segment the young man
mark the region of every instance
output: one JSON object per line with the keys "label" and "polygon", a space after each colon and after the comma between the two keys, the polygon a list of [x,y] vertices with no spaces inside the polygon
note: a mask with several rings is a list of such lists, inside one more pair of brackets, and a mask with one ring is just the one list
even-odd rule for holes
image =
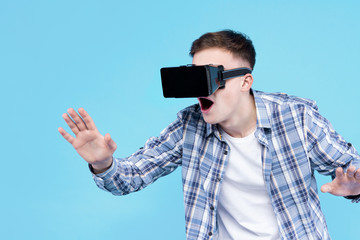
{"label": "young man", "polygon": [[[159,178],[170,173],[181,164],[184,196],[187,239],[330,239],[324,217],[321,211],[314,171],[333,176],[333,181],[322,186],[320,190],[339,196],[346,196],[354,201],[360,201],[360,158],[355,149],[333,130],[330,123],[320,115],[316,105],[313,101],[283,94],[271,94],[252,90],[253,75],[247,74],[227,80],[225,88],[216,90],[211,96],[198,98],[199,104],[191,106],[179,112],[176,120],[160,133],[159,138],[150,138],[143,148],[127,158],[122,159],[112,158],[116,145],[108,133],[104,137],[98,132],[92,119],[82,108],[78,109],[80,116],[71,108],[63,117],[77,138],[75,138],[59,127],[61,134],[89,164],[97,186],[116,195],[122,195],[142,189]],[[192,43],[191,54],[194,65],[223,65],[225,70],[244,67],[253,69],[255,62],[255,51],[251,41],[243,34],[228,30],[205,34]]]}

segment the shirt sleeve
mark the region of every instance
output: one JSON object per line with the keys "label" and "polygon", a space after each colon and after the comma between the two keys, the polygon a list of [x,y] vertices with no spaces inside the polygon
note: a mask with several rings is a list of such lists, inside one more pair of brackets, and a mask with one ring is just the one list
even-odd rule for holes
{"label": "shirt sleeve", "polygon": [[[333,128],[331,124],[327,119],[320,115],[316,109],[307,109],[305,116],[305,126],[307,145],[312,168],[316,170],[321,174],[330,175],[335,179],[335,172],[337,167],[343,167],[345,171],[350,165],[354,165],[356,168],[360,168],[360,156],[352,145],[352,144],[344,140]],[[352,196],[347,198],[353,199],[353,202],[360,202],[360,196]]]}
{"label": "shirt sleeve", "polygon": [[98,187],[115,195],[123,195],[140,190],[157,180],[159,177],[164,176],[172,172],[181,164],[183,135],[183,124],[179,116],[177,119],[161,132],[159,137],[152,137],[145,143],[144,147],[140,148],[137,152],[126,158],[113,158],[113,162],[110,168],[105,172],[98,174],[93,174],[93,179]]}

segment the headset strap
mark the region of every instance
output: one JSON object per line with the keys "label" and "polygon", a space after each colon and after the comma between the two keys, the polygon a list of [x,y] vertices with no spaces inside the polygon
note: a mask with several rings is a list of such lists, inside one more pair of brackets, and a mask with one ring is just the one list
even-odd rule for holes
{"label": "headset strap", "polygon": [[252,70],[248,68],[235,68],[237,69],[233,69],[227,70],[222,72],[223,78],[221,79],[225,80],[236,77],[243,76],[247,74],[252,72]]}

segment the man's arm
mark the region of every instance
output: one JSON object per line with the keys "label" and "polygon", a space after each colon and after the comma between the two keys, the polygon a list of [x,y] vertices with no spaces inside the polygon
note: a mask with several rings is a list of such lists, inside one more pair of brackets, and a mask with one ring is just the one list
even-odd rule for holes
{"label": "man's arm", "polygon": [[[305,125],[307,138],[309,156],[311,160],[312,167],[322,174],[328,175],[332,175],[333,181],[325,184],[321,187],[321,191],[330,193],[337,196],[355,196],[360,194],[360,157],[353,146],[342,138],[333,128],[329,121],[319,114],[318,110],[309,109],[306,114],[306,121]],[[354,201],[357,201],[356,196]]]}
{"label": "man's arm", "polygon": [[162,131],[159,137],[150,137],[143,147],[127,158],[113,158],[113,162],[109,169],[102,173],[92,175],[98,187],[115,195],[123,195],[140,190],[144,188],[155,181],[159,178],[168,174],[175,170],[181,163],[183,138],[183,123],[179,117],[175,121]]}
{"label": "man's arm", "polygon": [[58,129],[60,133],[75,149],[84,160],[89,163],[90,169],[93,174],[93,177],[98,187],[115,195],[122,195],[142,189],[162,176],[166,175],[173,171],[181,164],[182,152],[183,130],[183,123],[180,116],[172,123],[168,127],[162,131],[159,137],[153,137],[148,140],[143,148],[140,149],[129,157],[121,159],[113,158],[113,154],[116,149],[116,145],[108,133],[104,136],[100,134],[90,116],[84,109],[80,108],[78,115],[74,109],[70,108],[67,114],[63,114],[64,119],[72,131],[76,135],[74,137],[68,133],[62,128]]}

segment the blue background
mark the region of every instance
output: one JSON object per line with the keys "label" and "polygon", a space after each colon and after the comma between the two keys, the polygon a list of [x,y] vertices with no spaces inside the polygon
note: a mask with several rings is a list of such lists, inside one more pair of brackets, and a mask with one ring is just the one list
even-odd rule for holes
{"label": "blue background", "polygon": [[[331,121],[337,131],[360,149],[359,104],[360,4],[356,1],[257,1],[104,1],[39,1],[0,0],[0,29],[1,179],[0,230],[2,239],[185,239],[185,227],[180,168],[142,191],[122,197],[115,197],[96,188],[86,164],[56,130],[61,126],[69,130],[61,116],[70,107],[83,107],[91,114],[101,133],[110,133],[118,145],[117,157],[127,156],[142,146],[148,137],[156,135],[175,119],[177,111],[197,101],[193,99],[163,99],[161,90],[159,68],[166,66],[176,66],[192,62],[188,54],[191,42],[205,32],[229,28],[249,34],[258,53],[254,74],[254,89],[272,92],[284,92],[316,100],[323,115]],[[358,239],[359,207],[340,197],[320,193],[322,207],[333,239]],[[329,177],[318,176],[318,186],[328,181]]]}

